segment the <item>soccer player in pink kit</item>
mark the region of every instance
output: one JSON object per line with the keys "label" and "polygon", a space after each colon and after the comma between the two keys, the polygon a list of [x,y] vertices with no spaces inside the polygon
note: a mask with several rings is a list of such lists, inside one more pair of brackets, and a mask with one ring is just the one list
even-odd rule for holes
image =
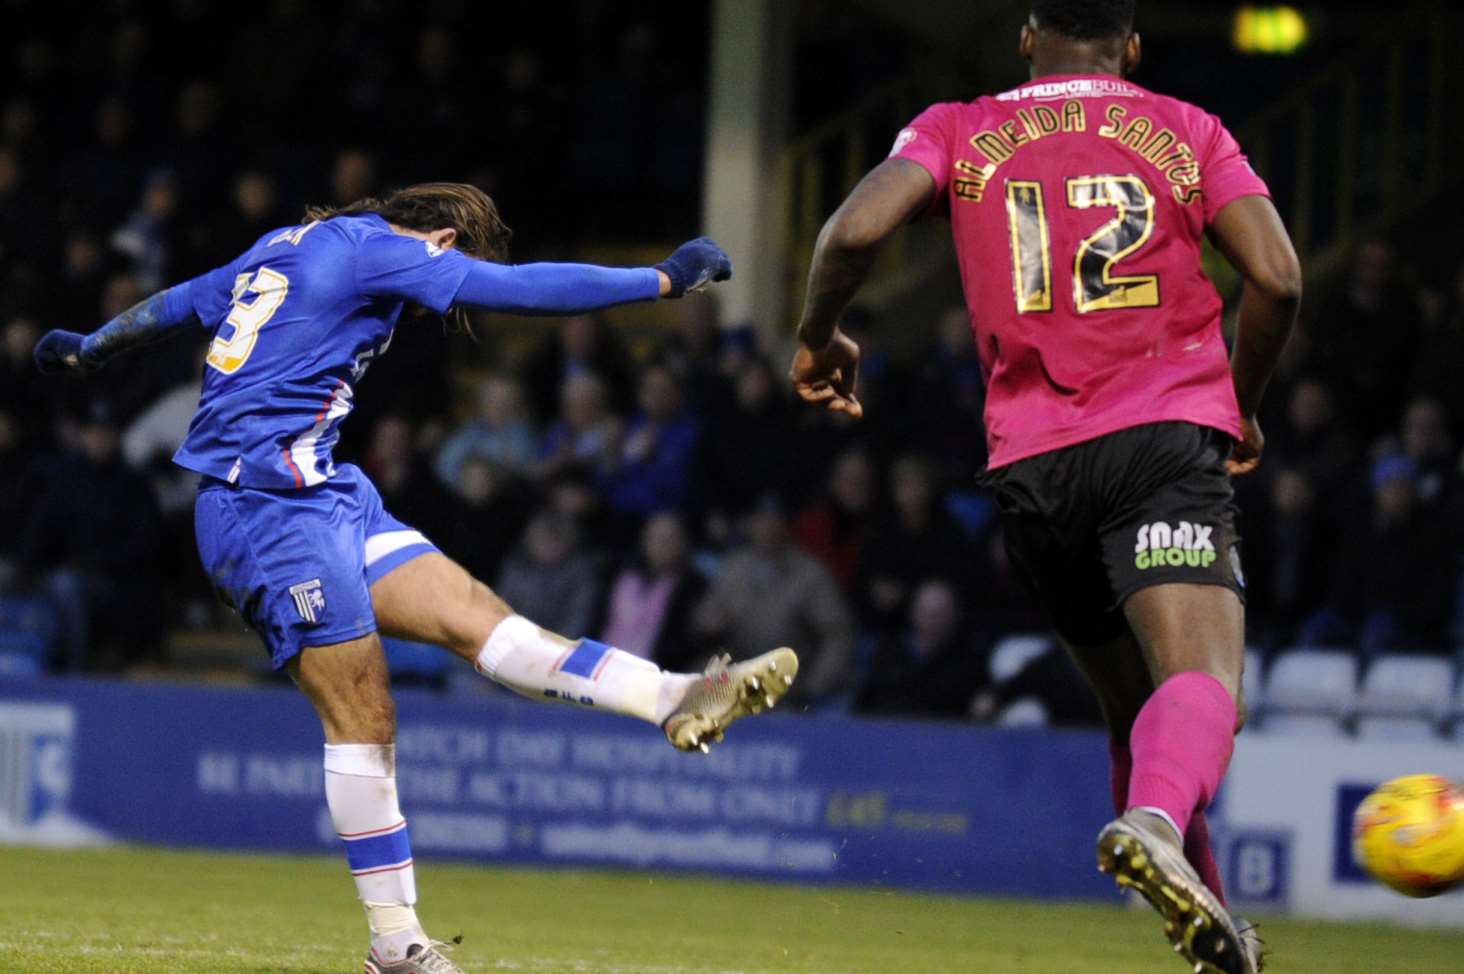
{"label": "soccer player in pink kit", "polygon": [[[999,95],[931,106],[898,135],[891,157],[867,175],[822,229],[814,257],[791,376],[803,399],[858,417],[858,347],[835,327],[885,239],[904,223],[938,211],[949,218],[987,388],[988,483],[1001,513],[1009,554],[1103,705],[1110,736],[1116,818],[1098,836],[1098,865],[1155,905],[1171,942],[1199,974],[1250,974],[1261,967],[1260,940],[1228,914],[1203,815],[1225,773],[1242,718],[1243,587],[1230,477],[1256,468],[1264,442],[1255,418],[1264,390],[1296,317],[1302,287],[1297,257],[1264,185],[1219,121],[1196,107],[1122,80],[1140,61],[1133,0],[1036,0],[1019,42],[1033,81]],[[1228,355],[1221,331],[1221,301],[1201,268],[1201,238],[1207,233],[1245,278],[1234,349]]]}

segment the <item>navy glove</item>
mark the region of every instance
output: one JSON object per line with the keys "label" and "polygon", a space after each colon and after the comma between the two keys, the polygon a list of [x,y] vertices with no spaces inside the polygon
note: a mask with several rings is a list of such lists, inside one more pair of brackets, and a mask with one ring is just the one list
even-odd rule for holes
{"label": "navy glove", "polygon": [[669,297],[678,298],[687,292],[703,289],[708,283],[730,280],[733,270],[731,260],[715,241],[708,237],[701,237],[681,245],[665,260],[655,265],[656,269],[666,274],[670,281]]}
{"label": "navy glove", "polygon": [[51,330],[40,339],[34,348],[33,357],[40,371],[46,374],[53,374],[65,371],[91,372],[100,367],[100,363],[89,360],[83,353],[84,336],[78,333],[60,330]]}

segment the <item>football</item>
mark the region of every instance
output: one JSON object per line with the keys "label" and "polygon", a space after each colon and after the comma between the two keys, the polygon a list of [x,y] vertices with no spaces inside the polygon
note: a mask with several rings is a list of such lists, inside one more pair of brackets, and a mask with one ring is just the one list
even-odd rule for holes
{"label": "football", "polygon": [[1354,813],[1354,857],[1378,881],[1406,896],[1429,897],[1445,892],[1464,881],[1464,789],[1440,776],[1425,774],[1401,777],[1382,784],[1366,797]]}

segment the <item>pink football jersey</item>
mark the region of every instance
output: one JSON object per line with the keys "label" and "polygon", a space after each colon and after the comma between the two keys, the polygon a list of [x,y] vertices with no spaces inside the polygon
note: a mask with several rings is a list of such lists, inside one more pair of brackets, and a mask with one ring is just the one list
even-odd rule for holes
{"label": "pink football jersey", "polygon": [[1270,194],[1218,119],[1194,106],[1106,75],[1044,77],[1013,90],[967,103],[934,104],[900,132],[891,155],[918,163],[935,178],[941,209],[949,214],[967,303],[987,382],[986,427],[992,468],[1147,422],[1188,421],[1239,436],[1239,414],[1221,331],[1221,301],[1201,266],[1201,237],[1220,209],[1240,196]]}

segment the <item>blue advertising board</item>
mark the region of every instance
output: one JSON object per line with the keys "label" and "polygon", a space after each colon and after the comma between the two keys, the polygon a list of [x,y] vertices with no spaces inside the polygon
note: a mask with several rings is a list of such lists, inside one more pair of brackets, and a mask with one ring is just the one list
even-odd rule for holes
{"label": "blue advertising board", "polygon": [[[416,853],[501,863],[693,870],[769,878],[1037,896],[1110,896],[1110,884],[1094,869],[1093,838],[1109,815],[1105,748],[1101,735],[775,713],[743,724],[709,755],[677,753],[652,727],[586,710],[537,704],[502,693],[444,696],[407,691],[398,693],[398,782]],[[54,679],[0,684],[0,841],[116,841],[277,851],[329,852],[339,848],[323,800],[320,727],[304,699],[293,690],[208,688]]]}

